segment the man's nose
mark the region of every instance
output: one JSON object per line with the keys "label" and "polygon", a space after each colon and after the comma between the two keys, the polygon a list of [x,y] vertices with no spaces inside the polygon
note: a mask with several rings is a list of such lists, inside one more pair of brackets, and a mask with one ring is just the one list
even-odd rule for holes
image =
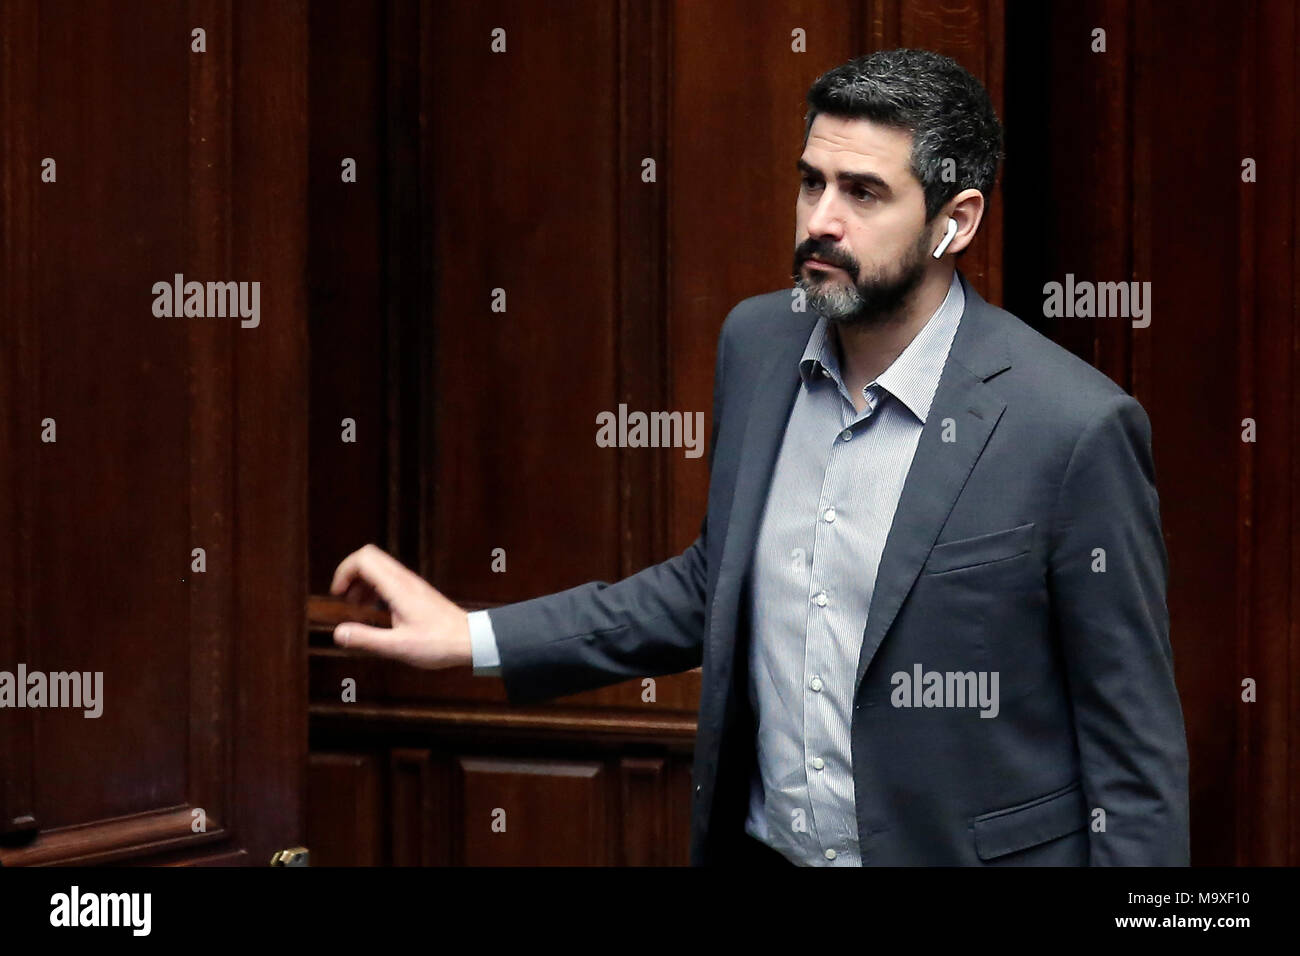
{"label": "man's nose", "polygon": [[834,190],[826,189],[810,215],[807,226],[810,237],[829,237],[835,239],[841,238],[843,226]]}

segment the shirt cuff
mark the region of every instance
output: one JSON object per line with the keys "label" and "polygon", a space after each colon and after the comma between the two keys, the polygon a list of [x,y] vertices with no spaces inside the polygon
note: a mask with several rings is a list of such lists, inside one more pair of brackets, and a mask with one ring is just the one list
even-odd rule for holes
{"label": "shirt cuff", "polygon": [[472,665],[474,676],[499,676],[501,671],[499,654],[493,627],[487,610],[471,611],[467,616],[471,640]]}

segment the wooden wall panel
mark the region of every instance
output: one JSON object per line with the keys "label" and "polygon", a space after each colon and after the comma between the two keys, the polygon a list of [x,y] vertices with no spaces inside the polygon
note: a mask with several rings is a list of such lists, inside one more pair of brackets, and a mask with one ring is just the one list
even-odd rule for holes
{"label": "wooden wall panel", "polygon": [[[184,269],[187,197],[186,45],[167,39],[187,33],[183,7],[171,6],[163,13],[137,4],[86,12],[92,24],[79,17],[41,16],[37,55],[41,64],[34,140],[40,156],[55,159],[59,181],[36,187],[34,214],[40,225],[34,255],[36,415],[56,421],[58,442],[37,445],[31,507],[33,542],[50,560],[39,561],[33,585],[39,619],[30,668],[102,672],[105,717],[87,720],[77,710],[42,710],[35,715],[36,739],[63,744],[41,748],[35,798],[43,830],[184,803],[189,663],[186,643],[155,644],[157,635],[188,631],[190,530],[187,406],[158,397],[186,395],[187,323],[152,317],[150,287]],[[39,439],[39,422],[25,422],[25,439]],[[125,63],[118,54],[129,43],[141,54]],[[88,26],[103,39],[88,45]],[[107,149],[113,141],[137,147]]]}
{"label": "wooden wall panel", "polygon": [[[1142,215],[1123,230],[1131,244],[1133,278],[1152,282],[1151,325],[1141,330],[1116,320],[1096,320],[1130,338],[1134,368],[1126,384],[1150,414],[1163,525],[1170,560],[1169,601],[1172,640],[1191,753],[1193,861],[1200,865],[1231,865],[1235,857],[1232,821],[1248,809],[1236,801],[1230,780],[1247,770],[1236,761],[1233,727],[1246,716],[1240,697],[1241,669],[1234,644],[1248,638],[1236,630],[1236,605],[1246,597],[1232,545],[1238,531],[1236,474],[1241,454],[1241,402],[1234,400],[1236,339],[1244,329],[1234,321],[1239,291],[1235,278],[1238,252],[1235,209],[1242,192],[1239,143],[1224,120],[1235,110],[1235,86],[1213,70],[1180,70],[1181,64],[1234,58],[1239,45],[1236,3],[1198,5],[1175,18],[1142,16],[1133,45],[1133,211]],[[1217,401],[1206,401],[1206,383],[1214,381],[1222,390]],[[1171,229],[1191,239],[1168,239]]]}
{"label": "wooden wall panel", "polygon": [[674,861],[670,839],[671,813],[670,800],[684,795],[671,793],[668,761],[656,758],[625,757],[619,763],[620,811],[618,815],[622,825],[622,851],[618,864],[626,866],[665,866]]}
{"label": "wooden wall panel", "polygon": [[[36,623],[33,590],[34,559],[33,516],[26,504],[32,501],[38,443],[32,439],[36,424],[34,370],[36,300],[32,297],[36,200],[30,172],[39,161],[36,111],[38,76],[18,52],[37,48],[38,17],[34,4],[0,5],[0,133],[5,161],[0,167],[4,282],[0,284],[5,320],[0,326],[0,431],[0,567],[0,662],[32,661]],[[9,768],[0,778],[0,836],[24,840],[36,832],[34,712],[11,711],[4,715],[0,742],[0,767]]]}
{"label": "wooden wall panel", "polygon": [[[266,862],[273,850],[298,843],[305,753],[306,438],[305,237],[305,81],[305,4],[235,9],[223,0],[194,0],[190,4],[86,3],[72,19],[34,2],[3,7],[4,288],[14,321],[3,323],[5,375],[3,448],[25,469],[22,479],[4,471],[5,489],[16,493],[4,530],[5,568],[13,572],[0,667],[103,672],[103,715],[93,720],[67,709],[0,713],[3,789],[4,864],[221,859]],[[153,286],[180,273],[188,281],[259,282],[260,323],[242,329],[239,317],[153,315]],[[41,182],[41,161],[47,155],[57,161],[57,182]],[[56,420],[58,442],[41,443],[41,418]],[[204,51],[189,47],[195,24],[206,30]],[[206,570],[192,571],[192,548],[204,548]]]}
{"label": "wooden wall panel", "polygon": [[[359,723],[338,737],[342,748],[316,751],[310,757],[307,811],[307,841],[314,865],[448,866],[453,865],[593,865],[688,866],[690,763],[682,753],[646,754],[644,746],[623,752],[606,744],[585,745],[580,739],[530,746],[525,735],[478,734],[449,727],[423,738],[430,746],[384,746],[384,737]],[[386,739],[402,741],[417,739],[405,728],[391,728]],[[505,811],[503,833],[491,829],[496,810]],[[592,759],[576,760],[570,755],[585,750]],[[467,753],[466,747],[483,748],[482,753]]]}
{"label": "wooden wall panel", "polygon": [[449,761],[441,758],[435,761],[428,749],[394,748],[389,757],[390,801],[389,805],[391,860],[393,866],[445,866],[450,864],[452,848],[450,818],[452,805]]}
{"label": "wooden wall panel", "polygon": [[241,789],[237,825],[255,861],[268,860],[272,852],[300,841],[307,737],[305,607],[307,588],[307,462],[308,364],[306,267],[308,10],[306,0],[286,0],[253,8],[240,5],[235,20],[234,116],[239,119],[231,150],[239,209],[232,240],[233,271],[242,276],[267,275],[262,302],[265,316],[261,337],[237,336],[235,354],[239,378],[234,409],[238,433],[236,486],[237,546],[235,550],[237,623],[229,638],[238,644],[233,775]]}
{"label": "wooden wall panel", "polygon": [[[1239,717],[1232,742],[1239,768],[1233,779],[1235,805],[1216,799],[1210,813],[1234,806],[1234,853],[1215,856],[1237,864],[1300,865],[1300,519],[1300,298],[1300,15],[1293,4],[1260,2],[1234,12],[1240,67],[1232,104],[1217,120],[1236,113],[1236,151],[1215,151],[1237,180],[1232,185],[1237,198],[1237,303],[1221,320],[1236,327],[1236,389],[1223,395],[1228,428],[1239,428],[1242,418],[1254,418],[1258,431],[1256,443],[1234,442],[1237,593],[1233,666],[1223,669],[1232,679],[1215,685]],[[1246,676],[1259,682],[1256,704],[1240,701],[1240,680]],[[1241,182],[1241,163],[1254,158],[1258,173],[1256,183]],[[1225,765],[1206,767],[1206,777]]]}
{"label": "wooden wall panel", "polygon": [[[460,805],[454,837],[460,847],[459,858],[464,865],[610,865],[610,821],[606,815],[606,786],[602,764],[580,761],[462,758],[458,763]],[[504,821],[504,829],[494,830],[496,820]]]}
{"label": "wooden wall panel", "polygon": [[[311,586],[313,593],[326,593],[335,566],[344,555],[371,541],[393,548],[387,537],[391,425],[387,405],[388,386],[386,308],[388,284],[385,265],[386,241],[387,183],[392,169],[384,142],[386,48],[401,41],[386,34],[383,4],[350,0],[315,0],[310,5],[309,123],[311,148],[307,166],[309,245],[308,249],[311,353],[310,482]],[[346,157],[357,162],[356,183],[344,183],[342,164]],[[344,418],[356,422],[355,443],[342,441]]]}
{"label": "wooden wall panel", "polygon": [[[618,170],[615,155],[617,23],[612,5],[556,5],[542,18],[530,2],[492,4],[446,3],[431,34],[434,99],[429,124],[435,197],[434,408],[430,512],[435,544],[429,571],[434,584],[459,600],[503,601],[548,592],[618,572],[617,454],[595,445],[596,413],[616,408],[616,199],[619,180],[639,175],[639,168]],[[489,45],[493,28],[505,30],[506,53],[492,53]],[[491,572],[492,549],[505,549],[507,572]],[[493,312],[493,289],[504,289],[506,312]]]}
{"label": "wooden wall panel", "polygon": [[372,754],[312,753],[308,763],[305,832],[312,866],[379,866],[387,863],[386,848],[383,843],[385,809],[382,798],[383,786],[380,762]]}
{"label": "wooden wall panel", "polygon": [[[670,8],[664,1],[618,0],[618,62],[616,68],[618,122],[614,152],[617,158],[618,297],[615,304],[617,399],[631,410],[667,410],[670,358],[667,347],[667,223],[671,185],[663,179],[668,169],[670,37]],[[619,510],[619,577],[630,575],[668,556],[668,529],[669,487],[665,479],[669,458],[681,454],[671,449],[617,450]],[[647,158],[656,161],[656,183],[644,183],[638,172]]]}
{"label": "wooden wall panel", "polygon": [[[215,823],[233,824],[230,737],[234,721],[230,679],[234,666],[230,637],[239,625],[234,603],[236,514],[235,463],[232,451],[240,445],[233,399],[237,373],[232,330],[217,322],[187,321],[188,371],[189,464],[189,541],[205,550],[206,572],[185,574],[190,597],[189,674],[202,676],[192,684],[189,771],[196,802]],[[188,146],[187,273],[204,279],[233,276],[232,233],[236,223],[233,100],[233,42],[230,9],[218,0],[202,0],[187,7],[188,23],[204,25],[208,52],[188,55]]]}

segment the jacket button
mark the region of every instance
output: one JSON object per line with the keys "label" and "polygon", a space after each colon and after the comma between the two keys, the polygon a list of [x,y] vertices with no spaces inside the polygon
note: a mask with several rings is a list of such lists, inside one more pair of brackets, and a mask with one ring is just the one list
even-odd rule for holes
{"label": "jacket button", "polygon": [[701,793],[702,787],[701,785],[697,785],[695,788],[695,792],[697,796]]}

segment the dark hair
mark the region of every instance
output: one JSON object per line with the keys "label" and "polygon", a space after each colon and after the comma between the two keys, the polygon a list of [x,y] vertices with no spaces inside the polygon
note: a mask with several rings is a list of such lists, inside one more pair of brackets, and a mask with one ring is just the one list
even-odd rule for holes
{"label": "dark hair", "polygon": [[[910,169],[924,189],[927,222],[933,219],[948,200],[968,187],[978,189],[989,203],[1001,156],[1002,130],[987,92],[978,80],[951,58],[921,49],[894,49],[858,57],[819,76],[808,91],[804,139],[805,147],[814,119],[822,113],[843,118],[864,118],[913,133]],[[943,160],[955,161],[955,181],[943,180]]]}

